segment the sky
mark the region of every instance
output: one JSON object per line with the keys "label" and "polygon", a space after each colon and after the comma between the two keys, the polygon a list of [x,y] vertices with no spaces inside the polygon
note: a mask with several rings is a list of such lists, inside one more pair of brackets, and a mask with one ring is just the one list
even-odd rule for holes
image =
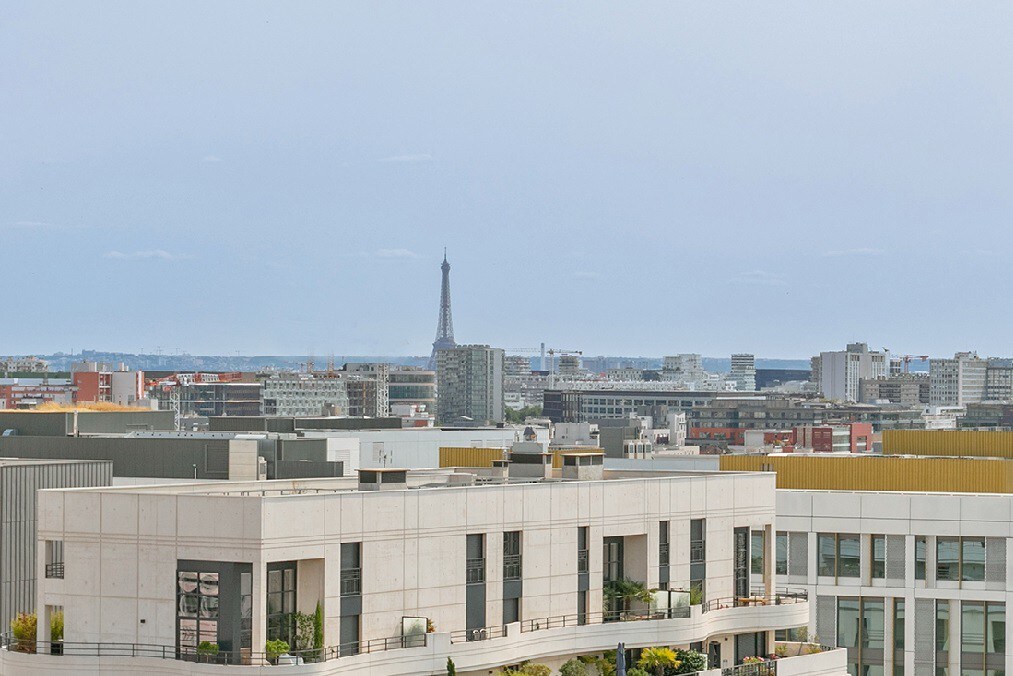
{"label": "sky", "polygon": [[1009,356],[1013,314],[1002,309],[1013,288],[1008,262],[1013,245],[1013,2],[401,2],[57,2],[7,0],[0,12],[0,244],[5,308],[0,355],[89,349],[206,354],[428,354],[435,335],[443,246],[450,258],[457,342],[583,350],[585,354],[755,353],[767,357],[803,357],[859,340],[900,353],[941,355],[968,349]]}

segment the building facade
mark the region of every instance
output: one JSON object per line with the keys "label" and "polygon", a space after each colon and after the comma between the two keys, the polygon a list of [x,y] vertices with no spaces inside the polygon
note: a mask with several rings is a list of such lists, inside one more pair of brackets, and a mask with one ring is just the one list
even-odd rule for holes
{"label": "building facade", "polygon": [[503,399],[504,381],[504,350],[486,345],[463,345],[437,351],[436,355],[437,369],[437,423],[447,425],[461,425],[498,423],[504,421],[504,403]]}
{"label": "building facade", "polygon": [[[302,634],[291,613],[322,613],[323,649],[302,654],[327,663],[313,666],[312,674],[363,673],[394,674],[443,673],[449,656],[462,674],[479,674],[529,660],[557,666],[571,657],[614,649],[618,633],[628,648],[662,645],[693,647],[709,655],[713,666],[730,667],[751,656],[772,653],[774,632],[806,624],[811,609],[804,595],[774,589],[775,504],[773,475],[726,473],[675,475],[614,472],[604,479],[452,486],[475,474],[363,469],[358,480],[315,480],[44,492],[40,497],[39,551],[60,548],[65,578],[44,580],[36,595],[41,627],[58,610],[65,618],[63,655],[0,656],[17,662],[6,674],[30,673],[21,665],[73,665],[79,673],[98,673],[107,662],[92,656],[115,643],[147,651],[163,646],[163,660],[196,659],[200,642],[216,645],[216,661],[264,665],[263,647],[269,639],[301,646]],[[637,580],[656,591],[652,606],[604,593],[614,580]],[[128,670],[130,656],[117,663]]]}
{"label": "building facade", "polygon": [[750,392],[757,390],[756,381],[756,377],[755,356],[751,354],[731,354],[731,365],[730,380],[734,381],[736,390]]}
{"label": "building facade", "polygon": [[818,371],[820,388],[824,397],[833,400],[849,402],[859,401],[861,379],[874,379],[888,375],[889,363],[889,352],[870,351],[866,343],[851,343],[842,351],[821,352],[819,369],[813,369],[814,373]]}
{"label": "building facade", "polygon": [[965,406],[970,403],[978,403],[985,399],[987,362],[972,352],[959,352],[951,359],[930,359],[930,403],[935,406]]}

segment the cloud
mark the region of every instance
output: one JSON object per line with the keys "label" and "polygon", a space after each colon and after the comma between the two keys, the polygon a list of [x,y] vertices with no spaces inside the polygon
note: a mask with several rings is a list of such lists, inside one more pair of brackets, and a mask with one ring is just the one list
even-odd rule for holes
{"label": "cloud", "polygon": [[828,251],[823,254],[824,257],[864,256],[877,256],[882,255],[886,252],[881,248],[862,247],[860,248],[856,248],[840,250],[834,250]]}
{"label": "cloud", "polygon": [[753,270],[755,271],[744,272],[729,278],[730,282],[762,286],[785,286],[787,282],[784,274],[760,270]]}
{"label": "cloud", "polygon": [[421,163],[434,161],[434,158],[429,154],[404,154],[406,155],[401,155],[378,159],[377,161],[381,163]]}
{"label": "cloud", "polygon": [[190,258],[187,255],[173,254],[160,249],[154,250],[136,251],[127,253],[114,250],[107,252],[103,257],[116,260],[149,260],[153,259],[157,260],[172,261],[184,260]]}
{"label": "cloud", "polygon": [[203,163],[219,163],[223,161],[220,157],[213,155],[205,155],[200,161]]}
{"label": "cloud", "polygon": [[410,259],[419,258],[418,254],[410,250],[402,248],[398,248],[394,249],[378,249],[373,255],[378,258],[393,259]]}

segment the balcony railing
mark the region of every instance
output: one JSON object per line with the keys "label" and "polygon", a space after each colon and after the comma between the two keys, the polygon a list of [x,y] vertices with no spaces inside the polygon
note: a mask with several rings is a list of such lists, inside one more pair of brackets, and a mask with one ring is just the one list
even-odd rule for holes
{"label": "balcony railing", "polygon": [[[427,634],[421,634],[375,639],[326,647],[321,649],[291,650],[283,657],[245,650],[212,653],[189,648],[155,644],[140,644],[105,642],[85,642],[17,640],[10,633],[0,634],[0,649],[57,656],[62,655],[93,657],[140,657],[166,659],[224,665],[264,666],[282,664],[294,664],[300,660],[307,663],[318,663],[353,655],[388,651],[398,649],[424,647],[427,641]],[[500,633],[495,638],[506,634]]]}
{"label": "balcony railing", "polygon": [[64,562],[60,562],[55,562],[46,564],[45,569],[45,577],[48,579],[64,579]]}
{"label": "balcony railing", "polygon": [[659,566],[665,566],[669,565],[670,561],[670,544],[667,542],[660,542],[659,545]]}
{"label": "balcony railing", "polygon": [[463,630],[450,633],[451,643],[457,643],[486,640],[505,637],[506,635],[506,627],[502,625],[493,626]]}
{"label": "balcony railing", "polygon": [[361,594],[361,568],[352,568],[348,569],[342,569],[340,575],[340,592],[341,596],[353,596]]}
{"label": "balcony railing", "polygon": [[585,549],[583,550],[578,550],[577,555],[577,569],[578,573],[587,573],[589,570],[589,551]]}
{"label": "balcony railing", "polygon": [[485,582],[485,558],[474,558],[466,560],[466,583],[469,584]]}
{"label": "balcony railing", "polygon": [[793,590],[786,590],[768,595],[761,593],[755,593],[745,596],[728,597],[710,600],[704,604],[701,610],[705,613],[728,608],[792,604],[807,601],[808,593],[805,589]]}
{"label": "balcony railing", "polygon": [[706,542],[702,540],[690,542],[690,563],[697,563],[705,561],[706,547]]}
{"label": "balcony railing", "polygon": [[505,555],[503,561],[503,576],[504,580],[519,580],[522,576],[522,556],[519,554],[515,555]]}

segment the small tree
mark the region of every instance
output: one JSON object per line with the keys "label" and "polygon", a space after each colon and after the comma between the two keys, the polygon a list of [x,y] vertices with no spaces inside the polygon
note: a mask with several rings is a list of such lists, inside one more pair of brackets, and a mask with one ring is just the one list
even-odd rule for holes
{"label": "small tree", "polygon": [[315,628],[314,624],[315,622],[314,616],[304,613],[296,611],[293,615],[295,626],[294,649],[298,651],[306,651],[313,647]]}
{"label": "small tree", "polygon": [[627,578],[610,581],[603,586],[603,597],[606,613],[613,612],[617,601],[623,610],[627,610],[631,601],[639,601],[651,607],[654,600],[653,594],[644,583]]}
{"label": "small tree", "polygon": [[447,676],[456,676],[456,666],[452,659],[448,657],[447,662],[446,671],[447,669]]}
{"label": "small tree", "polygon": [[17,642],[15,648],[17,651],[29,653],[35,652],[37,635],[37,617],[35,613],[25,613],[21,612],[10,623],[10,627],[13,635]]}
{"label": "small tree", "polygon": [[627,676],[650,676],[649,672],[646,671],[637,667],[633,667],[627,671]]}
{"label": "small tree", "polygon": [[50,640],[53,642],[59,642],[63,640],[64,630],[64,614],[62,610],[54,612],[51,616],[50,631]]}
{"label": "small tree", "polygon": [[323,658],[324,640],[324,623],[322,607],[319,600],[316,605],[315,612],[313,618],[313,647],[315,652],[315,656],[318,660]]}
{"label": "small tree", "polygon": [[580,661],[576,659],[571,659],[560,666],[560,676],[587,676],[586,666]]}
{"label": "small tree", "polygon": [[265,645],[265,651],[268,661],[273,663],[280,655],[288,653],[290,648],[289,644],[285,640],[268,640]]}
{"label": "small tree", "polygon": [[662,647],[656,647],[643,649],[637,665],[642,669],[649,672],[653,671],[656,676],[665,676],[665,673],[670,670],[674,671],[679,668],[680,663],[673,649]]}
{"label": "small tree", "polygon": [[705,654],[694,650],[676,650],[676,659],[680,662],[680,666],[676,669],[674,673],[679,674],[691,674],[697,672],[706,670],[708,666],[707,657]]}

